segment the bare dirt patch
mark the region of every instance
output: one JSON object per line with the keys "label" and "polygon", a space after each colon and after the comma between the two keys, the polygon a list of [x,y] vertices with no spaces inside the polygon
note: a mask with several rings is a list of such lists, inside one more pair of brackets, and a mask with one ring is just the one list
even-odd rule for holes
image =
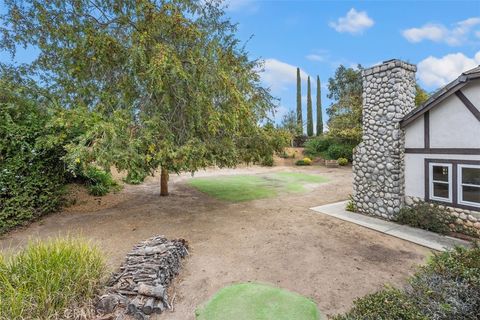
{"label": "bare dirt patch", "polygon": [[386,283],[401,286],[414,269],[414,265],[422,263],[430,251],[426,248],[339,220],[312,212],[307,208],[346,199],[351,191],[351,168],[300,167],[282,167],[268,168],[250,167],[233,170],[209,170],[200,172],[195,176],[276,172],[281,171],[317,173],[328,178],[329,182],[317,186],[309,192],[247,202],[231,203],[214,199],[186,185],[191,175],[171,176],[171,197],[159,197],[158,178],[151,178],[144,184],[137,186],[126,186],[117,196],[127,200],[116,202],[110,207],[93,211],[75,210],[75,206],[64,212],[46,217],[25,229],[12,231],[0,241],[0,248],[14,247],[25,244],[29,237],[40,238],[61,234],[81,234],[94,240],[103,248],[112,268],[118,267],[133,245],[156,234],[163,234],[169,238],[186,238],[191,246],[190,254],[179,277],[174,283],[175,312],[162,314],[158,319],[193,319],[196,306],[209,299],[216,291],[231,283],[252,281],[270,283],[312,298],[323,312],[332,314],[344,311],[350,307],[353,299],[379,289]]}

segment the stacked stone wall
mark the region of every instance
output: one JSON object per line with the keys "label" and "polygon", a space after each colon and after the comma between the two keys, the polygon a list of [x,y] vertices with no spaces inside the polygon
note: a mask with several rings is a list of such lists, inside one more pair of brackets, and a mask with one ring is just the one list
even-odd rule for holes
{"label": "stacked stone wall", "polygon": [[415,107],[415,66],[399,60],[389,60],[380,65],[362,71],[363,85],[363,132],[362,141],[356,148],[354,153],[353,170],[354,179],[353,190],[353,199],[359,212],[372,215],[379,215],[387,219],[393,218],[404,204],[404,134],[400,127],[400,120]]}

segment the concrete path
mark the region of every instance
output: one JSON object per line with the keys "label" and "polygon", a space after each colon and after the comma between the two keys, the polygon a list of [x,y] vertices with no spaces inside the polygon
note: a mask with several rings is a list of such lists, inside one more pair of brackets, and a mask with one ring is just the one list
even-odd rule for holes
{"label": "concrete path", "polygon": [[455,246],[468,246],[471,244],[466,241],[415,228],[376,218],[360,214],[347,211],[345,209],[347,201],[343,201],[326,205],[311,208],[313,211],[324,214],[359,225],[402,239],[421,245],[425,247],[439,251],[445,251],[454,247]]}

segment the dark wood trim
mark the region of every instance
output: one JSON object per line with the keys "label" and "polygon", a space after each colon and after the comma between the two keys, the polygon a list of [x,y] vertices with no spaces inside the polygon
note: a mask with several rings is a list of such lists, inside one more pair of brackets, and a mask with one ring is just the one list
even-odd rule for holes
{"label": "dark wood trim", "polygon": [[459,90],[455,92],[456,96],[460,99],[470,112],[476,117],[479,122],[480,120],[480,110],[478,110],[470,100],[465,96],[461,90]]}
{"label": "dark wood trim", "polygon": [[[476,211],[480,211],[479,207],[470,206],[461,204],[458,203],[458,164],[467,164],[480,165],[480,161],[476,160],[469,160],[447,159],[433,159],[426,158],[424,161],[424,165],[425,197],[424,196],[425,201],[440,204],[447,206],[463,209]],[[452,165],[452,202],[447,202],[435,200],[430,199],[430,176],[429,167],[430,163],[446,163]]]}
{"label": "dark wood trim", "polygon": [[430,128],[429,115],[429,111],[426,111],[424,115],[424,148],[429,149],[430,147]]}
{"label": "dark wood trim", "polygon": [[405,153],[418,154],[448,154],[469,155],[480,155],[480,148],[405,148]]}

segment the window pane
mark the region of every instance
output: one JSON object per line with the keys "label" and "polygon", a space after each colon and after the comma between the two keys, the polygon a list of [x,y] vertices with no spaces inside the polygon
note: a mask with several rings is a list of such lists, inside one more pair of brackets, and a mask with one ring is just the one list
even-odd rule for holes
{"label": "window pane", "polygon": [[433,168],[433,180],[439,181],[443,181],[448,182],[448,172],[449,168],[445,166],[440,166],[434,165]]}
{"label": "window pane", "polygon": [[480,203],[480,188],[475,187],[463,186],[463,201],[473,202],[478,203]]}
{"label": "window pane", "polygon": [[467,184],[471,184],[480,185],[480,168],[473,168],[463,167],[462,170],[462,183]]}
{"label": "window pane", "polygon": [[433,196],[443,198],[449,199],[449,186],[448,184],[440,183],[433,183]]}

